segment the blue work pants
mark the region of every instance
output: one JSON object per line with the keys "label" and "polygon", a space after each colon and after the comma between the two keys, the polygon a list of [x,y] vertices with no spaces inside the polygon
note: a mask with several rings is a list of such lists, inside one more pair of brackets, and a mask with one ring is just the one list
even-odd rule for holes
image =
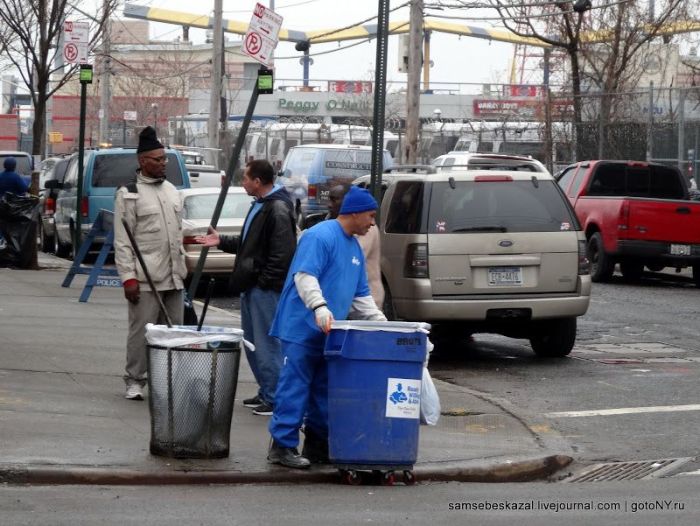
{"label": "blue work pants", "polygon": [[309,347],[295,343],[283,341],[282,346],[284,357],[284,364],[281,371],[275,398],[276,402],[269,428],[271,436],[278,445],[289,448],[296,448],[299,443],[299,433],[302,423],[318,437],[324,440],[328,435],[328,373],[322,347]]}
{"label": "blue work pants", "polygon": [[264,401],[274,406],[275,402],[275,393],[282,364],[282,351],[280,341],[276,338],[269,335],[270,330],[280,296],[279,292],[254,287],[241,294],[241,323],[245,339],[251,342],[255,347],[255,352],[245,348],[246,356],[251,369],[259,387],[258,396]]}

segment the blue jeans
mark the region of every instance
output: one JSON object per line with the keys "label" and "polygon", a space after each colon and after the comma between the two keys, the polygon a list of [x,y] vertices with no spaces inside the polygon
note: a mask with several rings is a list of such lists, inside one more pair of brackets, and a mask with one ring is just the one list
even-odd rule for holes
{"label": "blue jeans", "polygon": [[280,341],[276,338],[269,335],[270,330],[280,296],[278,292],[254,287],[241,294],[241,323],[244,334],[244,338],[254,344],[255,352],[245,348],[246,356],[254,376],[259,386],[258,395],[263,401],[274,405],[274,398],[283,359]]}
{"label": "blue jeans", "polygon": [[328,374],[327,363],[323,353],[323,347],[309,347],[295,343],[283,341],[284,363],[279,379],[275,407],[269,426],[270,433],[275,442],[282,447],[293,448],[297,447],[299,442],[299,433],[302,423],[318,437],[322,439],[328,437]]}

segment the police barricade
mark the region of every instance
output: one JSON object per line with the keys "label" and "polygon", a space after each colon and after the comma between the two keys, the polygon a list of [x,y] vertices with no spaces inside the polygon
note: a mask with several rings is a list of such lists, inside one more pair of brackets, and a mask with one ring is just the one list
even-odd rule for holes
{"label": "police barricade", "polygon": [[[114,238],[114,214],[110,211],[101,209],[89,232],[81,244],[80,248],[62,284],[63,287],[69,287],[76,274],[87,274],[88,278],[79,299],[80,302],[87,302],[94,286],[107,287],[121,287],[122,284],[116,268],[104,268],[107,257],[113,246]],[[104,240],[94,265],[82,265],[83,261],[87,255],[92,244],[100,239]]]}

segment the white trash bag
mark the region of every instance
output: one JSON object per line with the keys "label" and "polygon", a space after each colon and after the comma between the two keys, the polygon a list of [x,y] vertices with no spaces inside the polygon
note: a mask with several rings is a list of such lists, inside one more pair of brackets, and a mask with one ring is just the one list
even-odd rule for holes
{"label": "white trash bag", "polygon": [[427,368],[423,367],[420,403],[420,424],[436,425],[439,419],[441,411],[441,407],[438,393]]}
{"label": "white trash bag", "polygon": [[420,406],[420,424],[436,425],[439,419],[441,411],[439,396],[432,379],[427,368],[429,357],[434,347],[430,339],[427,339],[427,350],[422,375]]}

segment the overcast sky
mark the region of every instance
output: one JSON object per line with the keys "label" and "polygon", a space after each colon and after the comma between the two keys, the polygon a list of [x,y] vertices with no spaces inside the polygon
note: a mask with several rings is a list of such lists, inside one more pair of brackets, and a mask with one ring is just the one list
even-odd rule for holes
{"label": "overcast sky", "polygon": [[[513,54],[513,45],[448,34],[432,33],[431,58],[434,63],[431,73],[431,83],[434,88],[449,88],[444,83],[468,82],[473,83],[506,82]],[[378,0],[275,0],[275,11],[284,17],[283,27],[303,31],[344,27],[377,15]],[[311,79],[370,80],[374,75],[376,41],[341,49],[361,41],[351,41],[313,45],[311,54],[329,51],[333,52],[313,57],[314,63],[311,67]],[[280,42],[276,51],[276,78],[281,79],[302,79],[302,67],[299,63],[300,52],[295,51],[292,43]],[[189,0],[130,0],[135,3],[196,14],[212,14],[214,0],[193,1]],[[224,0],[224,18],[248,22],[256,0]],[[390,81],[405,82],[406,75],[398,71],[398,36],[390,36],[387,76]],[[166,40],[175,38],[182,33],[178,26],[152,23],[151,37]],[[409,20],[408,7],[390,12],[390,21]],[[492,22],[460,21],[452,22],[488,28]],[[204,30],[191,30],[191,37],[195,42],[204,40]],[[474,16],[475,10],[448,12],[458,16]],[[406,0],[392,0],[391,8],[401,6]],[[269,6],[269,0],[261,0],[262,4]],[[229,38],[239,38],[235,35],[228,34]],[[365,23],[376,23],[376,19]]]}

